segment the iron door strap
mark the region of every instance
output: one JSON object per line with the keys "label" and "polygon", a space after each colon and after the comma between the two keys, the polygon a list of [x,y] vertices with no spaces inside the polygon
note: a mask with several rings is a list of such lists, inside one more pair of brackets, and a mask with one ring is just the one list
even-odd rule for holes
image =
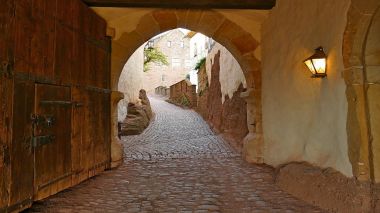
{"label": "iron door strap", "polygon": [[12,67],[10,63],[8,62],[10,61],[2,61],[1,63],[0,70],[0,74],[4,74],[7,78],[8,77],[12,76]]}
{"label": "iron door strap", "polygon": [[40,104],[43,105],[55,105],[66,106],[83,107],[84,105],[84,103],[80,102],[64,101],[40,101]]}
{"label": "iron door strap", "polygon": [[53,101],[43,100],[39,102],[41,103],[39,104],[44,105],[55,105],[66,106],[70,106],[74,103],[70,101]]}
{"label": "iron door strap", "polygon": [[54,142],[55,140],[55,136],[53,135],[46,135],[42,136],[36,136],[32,137],[32,145],[34,148],[46,145]]}
{"label": "iron door strap", "polygon": [[10,161],[9,149],[8,146],[4,145],[0,146],[0,169],[2,166],[9,165]]}
{"label": "iron door strap", "polygon": [[46,128],[52,127],[54,124],[56,120],[54,116],[50,115],[40,115],[32,114],[31,117],[31,119],[33,123],[33,125],[38,126],[42,126]]}

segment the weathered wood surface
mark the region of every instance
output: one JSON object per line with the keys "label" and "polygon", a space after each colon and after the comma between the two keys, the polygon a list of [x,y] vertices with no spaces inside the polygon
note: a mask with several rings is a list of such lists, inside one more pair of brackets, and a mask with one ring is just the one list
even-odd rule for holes
{"label": "weathered wood surface", "polygon": [[[10,64],[4,72],[1,64],[0,73],[0,212],[18,211],[29,206],[31,201],[43,198],[76,184],[109,168],[110,158],[110,91],[110,42],[106,35],[106,22],[79,0],[0,0],[0,63]],[[34,114],[46,115],[56,117],[55,123],[50,127],[34,126],[31,117]],[[55,138],[52,143],[34,147],[32,137],[54,134]],[[41,105],[41,101],[49,101],[58,102],[58,105],[50,104]]]}
{"label": "weathered wood surface", "polygon": [[34,83],[29,81],[19,80],[16,79],[14,84],[13,125],[12,139],[10,153],[10,161],[11,169],[10,188],[9,211],[17,209],[17,205],[21,203],[25,205],[30,205],[33,199],[34,171],[34,159],[33,148],[30,143],[32,135],[32,124],[29,116],[33,113],[34,105]]}
{"label": "weathered wood surface", "polygon": [[35,154],[35,199],[43,199],[64,189],[71,186],[71,109],[71,94],[70,87],[46,85],[47,84],[36,84],[36,102],[35,115],[43,116],[45,119],[47,115],[53,119],[50,127],[46,121],[34,125],[34,137],[39,137],[52,136],[51,142],[44,144],[35,144],[34,150]]}
{"label": "weathered wood surface", "polygon": [[0,0],[0,72],[0,212],[4,212],[9,202],[9,193],[8,195],[10,184],[10,152],[12,128],[12,107],[13,103],[12,99],[13,95],[13,79],[11,79],[9,75],[8,70],[5,70],[5,64],[9,59],[11,54],[8,50],[12,43],[9,39],[8,35],[10,23],[12,2],[3,0]]}
{"label": "weathered wood surface", "polygon": [[199,0],[197,1],[191,0],[132,0],[83,0],[87,5],[95,7],[138,7],[161,8],[180,8],[203,9],[270,9],[274,7],[276,3],[276,0]]}

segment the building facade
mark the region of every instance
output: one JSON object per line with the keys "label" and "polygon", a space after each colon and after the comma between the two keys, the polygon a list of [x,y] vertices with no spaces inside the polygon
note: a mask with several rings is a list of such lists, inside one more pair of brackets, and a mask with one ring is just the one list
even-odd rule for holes
{"label": "building facade", "polygon": [[152,63],[149,64],[149,70],[145,71],[143,75],[144,89],[148,92],[154,92],[155,88],[162,86],[165,87],[169,87],[174,84],[180,81],[184,80],[191,70],[192,69],[192,65],[190,57],[190,39],[185,36],[184,32],[180,29],[175,29],[168,32],[152,39],[147,42],[145,48],[152,47],[159,49],[167,58],[169,65],[160,64]]}

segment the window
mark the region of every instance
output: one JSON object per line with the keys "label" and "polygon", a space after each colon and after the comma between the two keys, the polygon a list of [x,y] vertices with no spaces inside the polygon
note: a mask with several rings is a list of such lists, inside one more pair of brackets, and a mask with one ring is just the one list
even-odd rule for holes
{"label": "window", "polygon": [[148,47],[153,47],[154,46],[154,42],[153,41],[149,41],[148,43]]}
{"label": "window", "polygon": [[167,43],[167,47],[169,47],[170,49],[171,45],[171,41],[168,41]]}
{"label": "window", "polygon": [[172,58],[172,67],[180,67],[181,65],[181,59],[177,58]]}
{"label": "window", "polygon": [[185,60],[185,67],[191,67],[191,60]]}
{"label": "window", "polygon": [[161,77],[162,82],[164,82],[166,77],[167,76],[163,75]]}
{"label": "window", "polygon": [[184,42],[182,40],[180,44],[181,48],[184,48]]}
{"label": "window", "polygon": [[197,45],[197,43],[194,43],[194,57],[198,56],[197,55],[198,50]]}

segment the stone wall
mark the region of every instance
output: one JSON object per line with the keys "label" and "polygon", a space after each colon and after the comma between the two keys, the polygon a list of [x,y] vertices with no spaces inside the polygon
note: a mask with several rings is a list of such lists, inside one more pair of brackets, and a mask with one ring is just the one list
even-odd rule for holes
{"label": "stone wall", "polygon": [[209,113],[208,104],[208,97],[209,83],[205,65],[204,65],[202,66],[201,66],[197,73],[198,77],[198,82],[197,101],[197,106],[196,110],[206,121],[208,118]]}
{"label": "stone wall", "polygon": [[[265,163],[276,167],[280,165],[295,161],[306,161],[321,167],[331,167],[348,177],[353,177],[352,167],[348,157],[346,124],[347,120],[347,102],[345,94],[346,87],[342,74],[344,70],[342,54],[343,35],[346,25],[347,12],[350,4],[350,0],[293,0],[290,4],[289,0],[277,0],[277,6],[270,12],[268,19],[263,23],[262,38],[263,98],[262,100],[264,139],[265,146],[264,153]],[[313,53],[314,48],[322,45],[328,55],[328,62],[327,79],[310,79],[310,72],[302,62]]]}
{"label": "stone wall", "polygon": [[124,94],[124,98],[118,104],[118,121],[121,122],[126,118],[127,112],[128,103],[134,103],[138,102],[139,98],[139,92],[143,87],[143,79],[144,47],[145,45],[140,46],[128,60],[124,67],[119,80],[118,86],[118,90]]}
{"label": "stone wall", "polygon": [[165,87],[161,86],[160,86],[156,88],[155,89],[155,93],[156,95],[165,96],[170,96],[170,88]]}
{"label": "stone wall", "polygon": [[192,85],[190,81],[186,79],[170,86],[170,96],[169,100],[177,104],[188,107],[195,107],[197,104],[197,102],[196,85]]}
{"label": "stone wall", "polygon": [[[231,73],[239,72],[239,69],[222,69],[222,67],[238,67],[238,63],[231,59],[233,56],[225,52],[222,57],[222,51],[226,50],[220,44],[217,44],[207,58],[213,61],[210,68],[202,67],[198,72],[199,89],[198,94],[198,103],[197,110],[208,123],[214,131],[223,135],[237,151],[242,151],[243,145],[242,143],[244,138],[248,133],[247,122],[247,102],[239,96],[245,90],[242,83],[236,88],[230,84],[224,84],[224,88],[222,85],[223,80],[227,80],[226,76],[231,76]],[[240,75],[233,75],[230,80],[232,82],[236,81]],[[232,92],[231,98],[227,93]],[[210,76],[206,75],[210,72]],[[222,88],[226,89],[223,92]]]}

